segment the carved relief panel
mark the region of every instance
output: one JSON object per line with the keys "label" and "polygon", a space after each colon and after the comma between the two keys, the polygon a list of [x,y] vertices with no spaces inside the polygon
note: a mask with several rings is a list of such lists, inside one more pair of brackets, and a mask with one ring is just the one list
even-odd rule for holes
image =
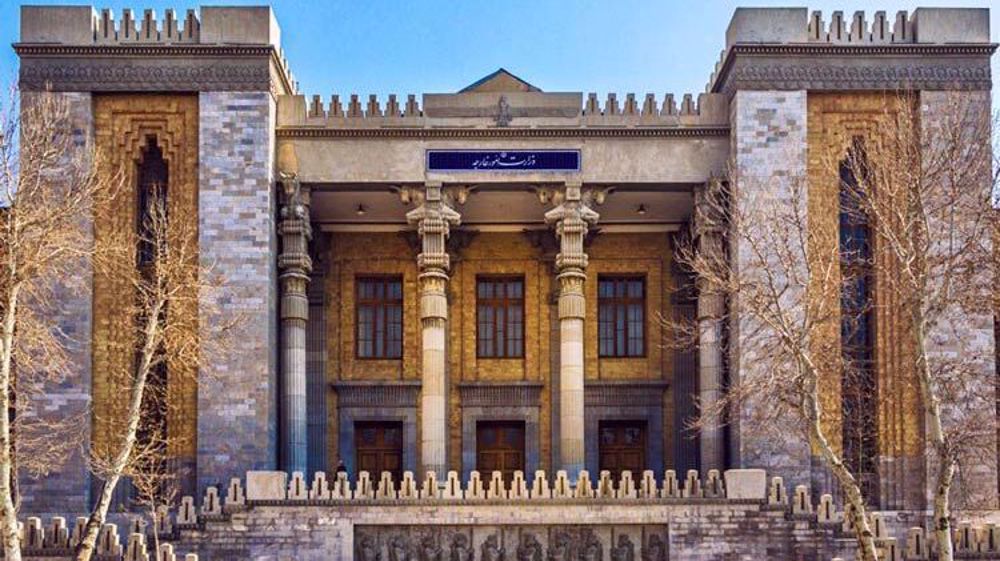
{"label": "carved relief panel", "polygon": [[668,531],[665,525],[513,525],[505,526],[355,526],[355,561],[668,561]]}

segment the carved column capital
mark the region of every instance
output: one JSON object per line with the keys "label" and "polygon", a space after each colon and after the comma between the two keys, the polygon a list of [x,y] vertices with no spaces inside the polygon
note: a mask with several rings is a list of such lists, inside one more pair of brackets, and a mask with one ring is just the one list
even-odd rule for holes
{"label": "carved column capital", "polygon": [[589,206],[593,196],[590,192],[585,194],[580,184],[567,184],[564,189],[555,193],[553,200],[557,203],[555,207],[545,213],[545,222],[554,228],[560,243],[560,248],[555,264],[560,280],[583,275],[589,261],[584,250],[584,241],[589,228],[598,222],[599,214]]}
{"label": "carved column capital", "polygon": [[450,265],[450,258],[447,251],[446,242],[450,234],[451,227],[459,225],[461,221],[460,214],[449,205],[441,184],[427,184],[424,190],[421,204],[406,214],[408,223],[416,226],[420,237],[422,250],[418,257],[418,265],[421,271],[421,276],[443,276],[446,280]]}
{"label": "carved column capital", "polygon": [[283,294],[286,304],[282,306],[282,317],[305,319],[306,313],[294,298],[301,296],[304,300],[312,266],[312,261],[308,249],[312,234],[310,219],[310,192],[308,187],[301,184],[295,174],[282,172],[278,175],[281,186],[281,205],[277,230],[282,242],[281,251],[278,258],[279,277],[282,283]]}

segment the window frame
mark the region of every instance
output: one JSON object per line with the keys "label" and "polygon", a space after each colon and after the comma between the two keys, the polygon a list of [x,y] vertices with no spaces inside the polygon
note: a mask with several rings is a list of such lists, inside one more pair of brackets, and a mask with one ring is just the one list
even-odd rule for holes
{"label": "window frame", "polygon": [[[609,274],[599,274],[597,280],[597,337],[598,357],[602,359],[639,359],[648,357],[648,333],[649,329],[647,317],[648,295],[648,275],[644,273],[613,273]],[[606,305],[612,306],[616,314],[619,308],[624,308],[625,314],[623,348],[618,348],[618,333],[617,326],[613,325],[614,332],[612,342],[612,351],[609,355],[603,351],[601,343],[601,310]],[[633,354],[629,352],[630,331],[627,313],[629,305],[639,303],[642,316],[642,335],[641,342],[642,348],[640,353]],[[625,296],[600,297],[600,286],[602,282],[624,283],[641,281],[642,294],[639,298],[628,296],[627,285],[625,291]]]}
{"label": "window frame", "polygon": [[[475,276],[476,340],[476,359],[511,359],[515,360],[524,359],[525,355],[526,339],[525,327],[526,323],[525,312],[526,281],[524,275],[502,275],[484,274]],[[504,298],[493,297],[485,299],[493,310],[493,333],[492,340],[494,352],[490,354],[484,354],[481,343],[481,308],[484,298],[480,298],[480,285],[485,282],[494,283],[494,290],[497,283],[504,283]],[[520,330],[519,346],[516,354],[507,354],[506,349],[509,337],[511,322],[509,314],[505,313],[504,318],[504,341],[505,347],[502,353],[497,353],[499,333],[496,310],[501,308],[506,312],[511,305],[518,305],[520,310]],[[521,298],[512,298],[507,295],[506,284],[513,281],[519,282],[521,286]]]}
{"label": "window frame", "polygon": [[[354,351],[354,359],[359,360],[402,360],[405,353],[405,287],[403,275],[399,274],[357,274],[354,279],[354,334],[355,338]],[[371,306],[375,309],[382,308],[383,310],[395,305],[399,305],[399,351],[398,356],[390,356],[387,351],[389,344],[389,322],[385,321],[384,325],[383,346],[383,353],[379,354],[376,348],[377,334],[376,323],[373,317],[372,326],[372,355],[363,357],[361,350],[362,341],[360,317],[362,306]],[[386,285],[394,281],[400,284],[399,298],[391,300],[385,297],[381,299],[362,299],[360,295],[362,282],[377,282]]]}

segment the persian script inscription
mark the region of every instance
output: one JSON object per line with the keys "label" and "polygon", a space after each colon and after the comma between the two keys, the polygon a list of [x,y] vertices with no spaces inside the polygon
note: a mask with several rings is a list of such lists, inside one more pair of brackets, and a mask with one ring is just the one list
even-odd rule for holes
{"label": "persian script inscription", "polygon": [[526,171],[575,172],[580,171],[581,155],[579,150],[427,150],[427,171]]}

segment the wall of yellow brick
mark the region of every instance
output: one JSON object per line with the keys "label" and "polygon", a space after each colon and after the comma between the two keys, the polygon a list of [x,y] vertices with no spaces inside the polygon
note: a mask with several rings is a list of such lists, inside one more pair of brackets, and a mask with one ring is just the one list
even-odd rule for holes
{"label": "wall of yellow brick", "polygon": [[[452,256],[451,280],[448,287],[449,307],[449,463],[455,470],[461,467],[462,417],[458,386],[461,382],[496,382],[537,381],[542,383],[540,419],[540,456],[542,469],[551,469],[551,378],[556,375],[551,354],[553,329],[557,329],[554,307],[557,287],[552,268],[552,255],[545,255],[522,233],[487,232],[474,235],[468,245]],[[331,234],[327,283],[327,380],[404,380],[420,378],[420,324],[418,313],[416,251],[397,233]],[[659,319],[671,313],[669,293],[671,289],[670,245],[667,234],[600,234],[587,249],[591,256],[587,287],[588,313],[585,329],[588,380],[671,379],[673,354],[661,344],[664,333]],[[354,278],[364,274],[401,274],[404,281],[404,347],[402,360],[386,361],[356,360],[354,344],[355,321]],[[597,359],[597,277],[604,273],[645,275],[647,280],[647,357],[632,359]],[[525,357],[513,359],[481,359],[476,357],[476,277],[480,275],[522,275],[525,282]],[[331,458],[337,457],[336,401],[334,395],[328,400],[330,420],[328,450]],[[672,402],[668,395],[664,404],[668,412],[666,425],[671,426]],[[672,450],[668,434],[666,450]]]}
{"label": "wall of yellow brick", "polygon": [[[883,124],[899,112],[915,109],[907,102],[890,93],[810,93],[808,97],[808,150],[809,218],[814,235],[814,259],[833,256],[839,241],[839,173],[834,164],[844,157],[853,138],[857,136],[871,140],[888,128]],[[873,293],[876,337],[874,350],[879,397],[878,441],[880,453],[889,457],[912,456],[922,453],[923,441],[920,402],[913,369],[913,343],[906,319],[906,311],[899,297],[889,286],[893,269],[897,267],[886,251],[875,243],[873,250],[877,274]],[[829,365],[823,376],[822,393],[826,427],[830,434],[840,435],[841,426],[841,400],[840,317],[834,313],[818,340],[825,342],[821,353],[827,357],[822,363]],[[838,300],[827,305],[839,309],[839,294],[816,289],[816,294],[825,292],[827,298]]]}
{"label": "wall of yellow brick", "polygon": [[[168,202],[170,216],[184,216],[197,221],[198,205],[198,98],[194,95],[94,95],[94,115],[96,147],[103,173],[109,176],[119,172],[124,174],[122,189],[107,207],[98,209],[95,219],[95,242],[102,245],[117,231],[134,232],[136,217],[136,171],[147,136],[155,135],[169,169]],[[133,268],[134,262],[122,261],[110,264],[110,268],[96,268],[94,276],[93,339],[93,447],[99,452],[114,444],[123,427],[121,410],[125,393],[116,377],[130,375],[134,358],[130,319],[121,313],[121,303],[134,298],[131,287],[117,272],[117,267]],[[197,372],[194,365],[171,362],[168,366],[168,407],[167,418],[170,454],[193,462],[197,447]]]}
{"label": "wall of yellow brick", "polygon": [[[671,313],[669,296],[672,289],[670,243],[666,233],[646,233],[642,234],[620,234],[598,235],[587,249],[590,260],[587,272],[586,296],[587,300],[587,317],[585,323],[585,356],[586,378],[597,380],[647,379],[671,379],[673,353],[663,345],[664,332],[661,320]],[[646,313],[647,323],[646,356],[642,358],[612,359],[599,357],[598,340],[598,278],[605,274],[635,274],[646,275]]]}

